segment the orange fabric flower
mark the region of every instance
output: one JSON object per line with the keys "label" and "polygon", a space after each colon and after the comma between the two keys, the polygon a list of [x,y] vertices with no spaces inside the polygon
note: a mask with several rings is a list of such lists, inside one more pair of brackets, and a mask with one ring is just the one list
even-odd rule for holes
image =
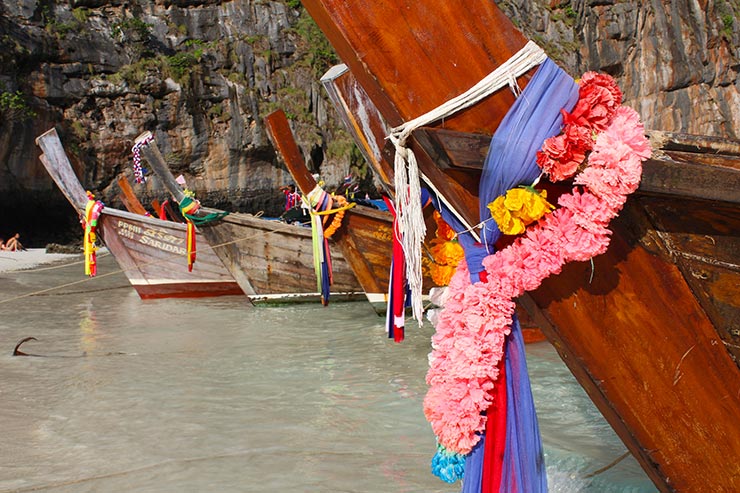
{"label": "orange fabric flower", "polygon": [[435,210],[434,217],[437,227],[436,238],[430,242],[429,251],[432,258],[428,265],[430,277],[435,284],[439,286],[447,286],[456,269],[457,266],[464,256],[464,250],[457,240],[453,239],[456,235],[453,229],[444,221],[439,213]]}

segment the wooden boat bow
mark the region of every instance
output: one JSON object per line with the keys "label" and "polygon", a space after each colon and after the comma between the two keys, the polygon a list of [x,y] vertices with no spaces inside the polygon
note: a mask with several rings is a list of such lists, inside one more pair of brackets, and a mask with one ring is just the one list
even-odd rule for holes
{"label": "wooden boat bow", "polygon": [[[319,294],[316,289],[316,280],[311,261],[312,252],[310,231],[300,226],[266,219],[243,213],[230,213],[221,219],[198,227],[201,232],[237,282],[253,301],[281,302],[319,300]],[[179,204],[186,194],[170,171],[156,143],[146,131],[136,139],[142,156],[147,160],[168,191]],[[335,300],[353,300],[359,298],[361,291],[360,285],[347,262],[339,253],[335,251],[335,283],[331,292]],[[197,214],[224,214],[221,210],[201,206]]]}
{"label": "wooden boat bow", "polygon": [[[734,458],[740,456],[740,370],[736,364],[740,316],[740,216],[738,212],[737,145],[700,138],[682,140],[665,135],[653,141],[662,151],[645,164],[642,187],[612,224],[613,234],[608,252],[594,259],[593,281],[588,263],[572,263],[521,300],[611,425],[661,492],[740,491],[740,470]],[[435,2],[340,0],[304,0],[303,5],[326,35],[357,82],[390,126],[398,126],[463,93],[516,52],[527,41],[492,2],[439,1]],[[469,164],[481,157],[482,145],[468,145],[452,133],[491,135],[515,99],[506,89],[472,107],[416,132],[410,140],[421,170],[474,225],[478,222],[477,185],[481,167]],[[529,76],[525,74],[518,82],[523,89]],[[449,141],[443,145],[434,140],[441,136]]]}
{"label": "wooden boat bow", "polygon": [[[361,206],[357,206],[345,211],[343,223],[330,240],[336,243],[351,267],[369,300],[379,315],[385,314],[391,261],[390,253],[393,227],[393,218],[389,212],[376,210]],[[317,182],[306,166],[302,155],[295,140],[286,115],[281,109],[268,114],[264,119],[269,136],[280,157],[290,172],[298,187],[304,195],[308,196],[317,188]]]}

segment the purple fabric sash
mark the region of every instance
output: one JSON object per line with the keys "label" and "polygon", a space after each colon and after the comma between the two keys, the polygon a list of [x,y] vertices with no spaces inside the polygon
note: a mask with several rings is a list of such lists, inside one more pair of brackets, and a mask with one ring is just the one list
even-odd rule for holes
{"label": "purple fabric sash", "polygon": [[[546,139],[559,133],[562,126],[561,108],[570,111],[578,101],[578,86],[575,81],[548,58],[538,69],[503,120],[494,135],[485,161],[479,189],[480,209],[480,220],[485,222],[481,232],[481,243],[476,242],[470,234],[462,232],[464,228],[451,212],[445,209],[436,197],[432,197],[433,203],[444,219],[459,234],[458,239],[463,247],[472,282],[479,282],[479,273],[483,271],[482,259],[494,252],[494,246],[501,234],[487,207],[496,197],[519,185],[530,185],[540,173],[536,160],[536,154]],[[498,382],[507,385],[507,440],[500,491],[510,493],[547,493],[547,481],[540,435],[527,372],[523,340],[518,321],[515,316],[511,336],[508,337],[505,351],[507,382]],[[463,493],[475,493],[479,491],[483,464],[483,440],[468,456],[463,484]]]}

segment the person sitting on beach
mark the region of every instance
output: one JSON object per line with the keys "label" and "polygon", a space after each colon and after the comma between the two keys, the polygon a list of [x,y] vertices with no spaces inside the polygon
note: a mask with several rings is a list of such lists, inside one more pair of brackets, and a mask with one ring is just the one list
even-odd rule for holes
{"label": "person sitting on beach", "polygon": [[7,240],[6,244],[1,248],[6,251],[19,251],[24,250],[24,246],[20,243],[19,238],[20,236],[18,232],[14,236]]}

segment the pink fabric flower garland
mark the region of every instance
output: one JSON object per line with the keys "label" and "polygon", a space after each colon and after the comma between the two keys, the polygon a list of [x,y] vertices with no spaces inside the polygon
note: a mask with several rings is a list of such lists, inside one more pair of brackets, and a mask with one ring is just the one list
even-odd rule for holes
{"label": "pink fabric flower garland", "polygon": [[493,388],[498,377],[497,365],[503,356],[504,339],[509,333],[515,306],[513,299],[538,287],[546,277],[559,273],[566,262],[587,260],[606,251],[609,243],[609,221],[618,215],[628,195],[637,189],[642,171],[642,161],[650,157],[651,149],[638,115],[632,108],[620,106],[622,94],[610,76],[589,72],[580,80],[579,101],[571,114],[564,113],[564,128],[561,134],[546,140],[536,160],[553,182],[573,176],[588,154],[587,167],[575,175],[573,193],[562,195],[558,201],[560,208],[545,216],[508,247],[483,259],[488,281],[471,284],[465,260],[461,262],[448,287],[447,300],[438,318],[426,381],[430,387],[424,401],[424,411],[440,444],[453,453],[468,454],[480,438],[479,433],[485,429],[486,416],[482,414],[492,403]]}

